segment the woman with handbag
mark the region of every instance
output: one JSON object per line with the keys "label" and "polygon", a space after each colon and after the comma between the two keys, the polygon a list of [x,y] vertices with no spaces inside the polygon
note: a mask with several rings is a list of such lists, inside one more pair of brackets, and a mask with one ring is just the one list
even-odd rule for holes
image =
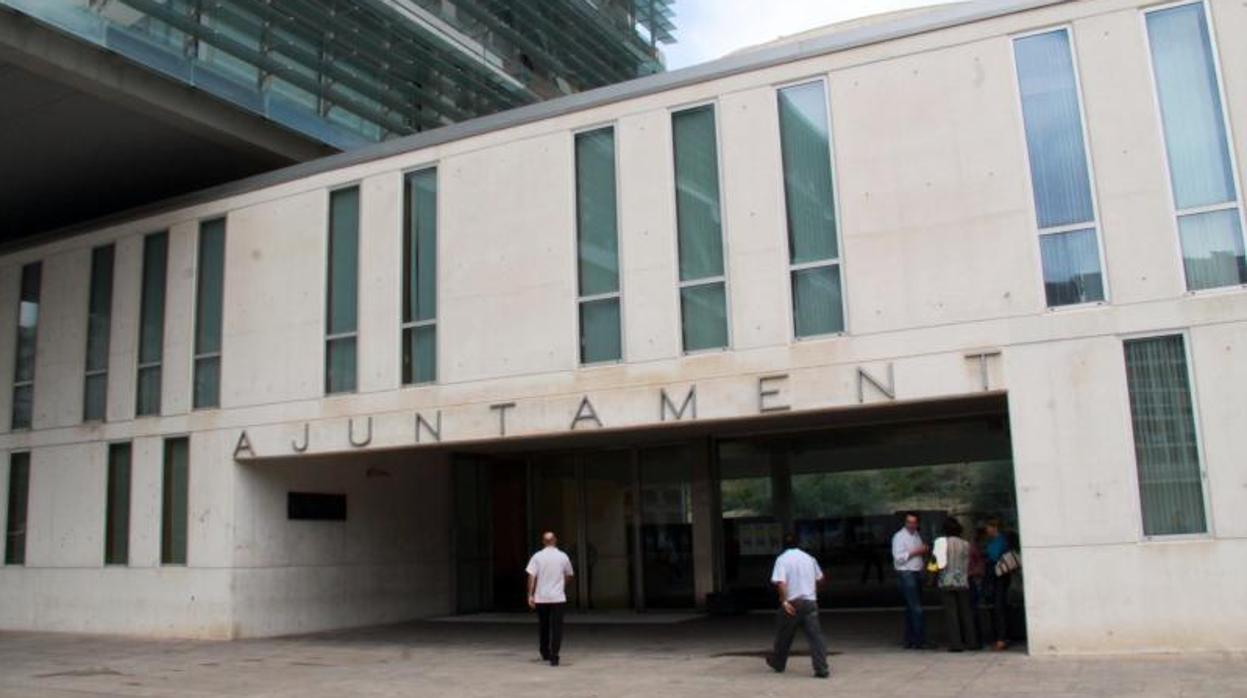
{"label": "woman with handbag", "polygon": [[961,537],[962,527],[955,518],[948,517],[943,524],[943,536],[933,542],[933,552],[938,570],[938,584],[945,609],[950,652],[960,652],[966,649],[975,650],[981,648],[972,611],[969,572],[972,545]]}
{"label": "woman with handbag", "polygon": [[998,651],[1006,649],[1008,645],[1007,608],[1009,589],[1013,573],[1021,565],[1017,553],[1011,550],[1007,538],[1002,531],[999,519],[993,518],[986,522],[986,542],[985,553],[988,560],[987,579],[991,595],[991,618],[995,642],[993,648]]}

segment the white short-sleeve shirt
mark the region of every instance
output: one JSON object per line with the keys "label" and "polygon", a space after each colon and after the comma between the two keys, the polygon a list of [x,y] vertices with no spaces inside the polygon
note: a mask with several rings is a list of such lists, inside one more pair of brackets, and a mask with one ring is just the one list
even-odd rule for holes
{"label": "white short-sleeve shirt", "polygon": [[823,578],[823,573],[814,557],[797,548],[791,548],[780,555],[776,560],[771,580],[774,583],[784,582],[787,586],[787,600],[803,599],[817,601],[817,582]]}
{"label": "white short-sleeve shirt", "polygon": [[550,546],[544,548],[532,556],[526,568],[527,574],[535,578],[534,601],[538,603],[566,603],[565,577],[573,575],[573,570],[569,557],[556,547]]}

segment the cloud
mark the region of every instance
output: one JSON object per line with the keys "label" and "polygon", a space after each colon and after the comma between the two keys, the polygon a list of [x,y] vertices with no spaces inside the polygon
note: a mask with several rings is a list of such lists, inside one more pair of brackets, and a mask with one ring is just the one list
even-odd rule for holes
{"label": "cloud", "polygon": [[677,43],[664,47],[668,69],[675,69],[712,60],[738,49],[839,21],[901,9],[937,4],[948,0],[677,0],[674,5]]}

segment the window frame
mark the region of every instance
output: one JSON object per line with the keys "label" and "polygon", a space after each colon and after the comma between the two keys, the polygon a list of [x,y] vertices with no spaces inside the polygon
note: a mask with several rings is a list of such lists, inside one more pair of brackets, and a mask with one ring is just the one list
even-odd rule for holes
{"label": "window frame", "polygon": [[[1024,178],[1027,184],[1028,206],[1031,216],[1029,227],[1034,233],[1035,264],[1038,271],[1038,291],[1046,312],[1059,312],[1090,309],[1110,305],[1113,299],[1099,200],[1096,171],[1087,119],[1085,94],[1080,73],[1080,61],[1072,24],[1065,22],[1009,35],[1009,65],[1012,72],[1012,87],[1022,146]],[[1052,33],[1065,31],[1068,43],[1075,90],[1078,101],[1079,121],[1087,173],[1092,219],[1086,222],[1040,227],[1038,206],[1035,200],[1035,188],[1016,50],[1016,42],[1021,39]],[[1103,298],[1097,301],[1088,301],[1053,306],[1048,303],[1043,256],[1043,241],[1045,237],[1081,231],[1091,229],[1095,235]]]}
{"label": "window frame", "polygon": [[[160,450],[160,505],[158,544],[158,567],[175,568],[186,568],[190,567],[192,545],[191,524],[193,520],[191,503],[192,437],[191,432],[174,432],[161,435],[159,440]],[[166,483],[165,472],[167,467],[169,442],[183,439],[186,443],[186,518],[184,562],[164,562],[165,524],[164,500]],[[132,448],[132,477],[134,452]]]}
{"label": "window frame", "polygon": [[[33,470],[33,449],[16,449],[8,452],[3,466],[6,486],[5,495],[3,502],[3,539],[0,543],[0,569],[7,568],[26,567],[29,548],[29,537],[31,477]],[[10,505],[13,497],[12,482],[13,478],[12,471],[14,456],[26,455],[26,487],[24,507],[25,513],[22,529],[22,543],[21,560],[16,562],[9,562],[10,552],[9,527],[12,513]]]}
{"label": "window frame", "polygon": [[[229,222],[227,213],[200,218],[196,224],[195,242],[193,255],[194,281],[195,286],[192,317],[191,338],[191,372],[190,397],[191,411],[219,410],[221,406],[224,331],[225,298],[227,277],[225,253],[228,245]],[[200,322],[199,305],[201,290],[201,254],[203,225],[217,221],[222,221],[222,263],[220,293],[221,297],[221,347],[215,352],[198,353],[196,346]],[[194,397],[195,381],[198,376],[198,361],[207,358],[217,358],[217,389],[216,404],[211,406],[196,407]]]}
{"label": "window frame", "polygon": [[[90,250],[90,268],[88,282],[86,358],[84,362],[84,388],[82,421],[86,424],[98,424],[106,422],[108,413],[109,362],[112,334],[113,304],[115,294],[116,274],[116,262],[117,244],[111,241],[93,246]],[[112,248],[108,310],[108,318],[105,325],[104,342],[106,356],[103,368],[94,370],[89,369],[89,351],[91,343],[90,335],[91,331],[90,321],[92,294],[94,283],[94,255],[103,248]],[[103,414],[97,418],[88,416],[88,389],[90,378],[103,377],[105,401]]]}
{"label": "window frame", "polygon": [[[572,175],[570,184],[573,206],[572,245],[572,256],[576,265],[573,283],[576,299],[573,318],[576,328],[576,362],[578,368],[593,368],[627,363],[628,356],[625,330],[626,324],[623,297],[625,283],[624,274],[624,237],[622,233],[622,182],[619,165],[619,138],[620,132],[618,120],[610,120],[576,128],[571,131],[570,167]],[[580,272],[579,242],[580,238],[578,188],[579,182],[577,166],[577,140],[580,135],[610,129],[613,141],[613,150],[615,213],[616,257],[618,283],[616,291],[597,294],[581,295],[579,282]],[[618,358],[587,362],[583,360],[583,338],[582,307],[588,303],[616,298],[619,311],[620,354]]]}
{"label": "window frame", "polygon": [[[440,161],[436,160],[400,170],[399,195],[402,200],[400,206],[398,232],[399,253],[397,257],[398,278],[397,291],[399,328],[396,343],[399,348],[397,359],[397,373],[400,390],[441,384],[440,360],[442,356],[441,333],[437,331],[437,325],[442,313],[441,270],[440,266],[442,241],[441,228],[443,204],[442,170]],[[404,291],[407,277],[404,265],[406,231],[406,214],[407,198],[405,194],[408,177],[429,170],[434,170],[436,187],[435,202],[437,221],[434,268],[434,285],[437,290],[433,318],[428,320],[415,320],[407,322],[403,320]],[[433,327],[435,352],[434,375],[433,380],[403,382],[403,363],[404,337],[407,330],[413,330],[424,327]],[[361,218],[362,214],[362,193],[361,189]]]}
{"label": "window frame", "polygon": [[[1178,0],[1139,8],[1138,19],[1146,54],[1147,73],[1150,86],[1156,131],[1164,158],[1162,165],[1168,199],[1166,203],[1170,214],[1172,238],[1175,247],[1178,276],[1182,281],[1184,295],[1214,295],[1247,290],[1247,281],[1202,289],[1191,289],[1187,274],[1181,232],[1180,219],[1189,216],[1237,208],[1240,240],[1247,255],[1247,214],[1244,210],[1243,190],[1232,124],[1229,119],[1229,112],[1216,28],[1210,5],[1204,0]],[[1172,174],[1169,146],[1165,133],[1164,119],[1156,75],[1153,47],[1147,24],[1148,14],[1193,5],[1201,5],[1209,39],[1209,51],[1217,84],[1217,94],[1221,104],[1220,116],[1225,134],[1235,201],[1182,209],[1178,208]]]}
{"label": "window frame", "polygon": [[[780,203],[780,221],[778,228],[782,233],[786,272],[783,285],[786,299],[788,321],[787,326],[790,344],[849,336],[849,307],[847,286],[844,269],[845,257],[842,210],[836,164],[837,150],[835,146],[834,124],[830,96],[831,84],[826,72],[772,84],[776,121],[775,142],[780,149],[779,154],[780,175],[778,179],[777,199]],[[782,123],[779,118],[780,92],[785,89],[807,85],[820,82],[823,88],[824,106],[827,118],[829,160],[832,188],[831,196],[835,217],[835,235],[838,256],[834,259],[797,263],[792,263],[792,247],[790,238],[782,148]],[[840,283],[841,315],[844,328],[835,332],[806,335],[798,335],[796,329],[796,315],[794,303],[793,280],[798,271],[837,267]]]}
{"label": "window frame", "polygon": [[[1122,400],[1130,452],[1131,466],[1129,476],[1132,487],[1136,534],[1139,543],[1164,543],[1211,540],[1215,538],[1215,518],[1213,510],[1203,433],[1199,395],[1196,382],[1196,371],[1193,359],[1189,328],[1169,328],[1117,335],[1119,356],[1121,356]],[[1135,449],[1134,415],[1130,405],[1130,392],[1125,351],[1125,346],[1128,341],[1167,338],[1180,335],[1183,342],[1183,353],[1186,366],[1186,378],[1192,409],[1192,417],[1204,510],[1205,531],[1197,533],[1157,534],[1150,535],[1145,532],[1142,493],[1140,486],[1138,455]]]}
{"label": "window frame", "polygon": [[[170,228],[158,230],[141,234],[140,257],[137,341],[134,354],[135,368],[134,383],[135,387],[134,414],[135,419],[162,417],[165,406],[163,397],[164,377],[163,365],[165,356],[164,343],[167,337],[167,326],[169,275],[169,256],[171,244]],[[165,235],[164,282],[160,291],[162,298],[160,318],[160,328],[161,348],[159,361],[141,362],[143,329],[144,304],[144,282],[146,271],[146,248],[148,239],[155,235]],[[139,413],[139,387],[143,371],[152,368],[158,369],[160,374],[158,397],[158,409],[152,413]]]}
{"label": "window frame", "polygon": [[[733,309],[731,288],[729,230],[724,199],[724,186],[725,182],[723,160],[721,111],[718,97],[667,106],[666,128],[667,140],[666,146],[670,176],[672,241],[675,263],[673,268],[676,284],[675,303],[678,340],[681,356],[691,356],[732,351],[734,347]],[[684,281],[680,279],[680,256],[677,171],[676,166],[674,117],[680,113],[699,109],[708,106],[714,116],[720,234],[723,259],[723,274],[716,276]],[[690,350],[684,346],[683,289],[710,285],[722,284],[724,289],[726,342],[725,346]]]}
{"label": "window frame", "polygon": [[[325,264],[321,265],[326,277],[323,286],[323,300],[321,317],[324,324],[322,347],[321,376],[321,398],[355,395],[359,393],[359,321],[361,302],[359,291],[363,259],[360,255],[364,201],[362,180],[353,180],[326,188],[324,210],[326,214],[324,230],[326,234],[323,248]],[[331,268],[333,263],[332,256],[333,196],[336,192],[356,188],[359,203],[357,212],[356,285],[356,329],[350,332],[330,333],[330,313],[332,290]],[[329,391],[329,346],[334,340],[353,338],[355,342],[356,352],[354,388],[350,390]]]}
{"label": "window frame", "polygon": [[[34,430],[35,412],[35,381],[37,377],[37,366],[40,328],[43,324],[43,259],[37,259],[20,264],[18,268],[18,288],[14,329],[15,333],[13,371],[13,379],[10,392],[9,432],[28,432]],[[34,343],[31,359],[30,376],[28,380],[18,380],[18,374],[21,358],[20,347],[22,291],[26,269],[31,266],[37,266],[39,275],[36,308]],[[16,396],[19,388],[28,388],[30,392],[30,408],[29,423],[19,426],[15,423],[16,411]]]}
{"label": "window frame", "polygon": [[[107,568],[113,567],[120,568],[129,567],[131,562],[129,539],[132,532],[132,519],[134,499],[134,466],[135,452],[133,440],[122,439],[105,441],[105,484],[104,537],[102,551],[103,566]],[[109,531],[108,527],[111,501],[109,497],[109,482],[111,477],[112,449],[117,446],[128,446],[130,451],[129,456],[129,488],[127,492],[126,543],[126,562],[108,562]],[[162,464],[162,481],[163,479],[163,462]]]}

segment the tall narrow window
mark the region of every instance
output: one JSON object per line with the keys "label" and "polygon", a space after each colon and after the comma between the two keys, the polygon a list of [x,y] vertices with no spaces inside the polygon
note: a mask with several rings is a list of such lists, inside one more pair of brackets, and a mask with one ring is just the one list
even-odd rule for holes
{"label": "tall narrow window", "polygon": [[1242,224],[1219,82],[1204,5],[1198,2],[1146,13],[1146,22],[1166,150],[1187,288],[1195,290],[1247,283]]}
{"label": "tall narrow window", "polygon": [[779,116],[788,235],[794,326],[795,336],[802,337],[841,332],[844,328],[840,265],[833,187],[829,122],[824,82],[816,81],[778,90]]}
{"label": "tall narrow window", "polygon": [[105,419],[107,388],[107,379],[114,258],[114,246],[108,245],[93,249],[89,295],[84,402],[84,421],[99,421]]}
{"label": "tall narrow window", "polygon": [[621,339],[620,290],[617,225],[615,145],[614,128],[607,127],[575,135],[577,240],[578,254],[578,298],[580,333],[580,357],[582,364],[620,360],[622,353]]}
{"label": "tall narrow window", "polygon": [[187,559],[188,492],[189,478],[189,440],[185,437],[165,439],[162,487],[162,513],[161,560],[162,564],[185,564]]}
{"label": "tall narrow window", "polygon": [[1171,335],[1126,341],[1124,347],[1140,493],[1144,535],[1202,534],[1206,529],[1202,476],[1197,442],[1195,421],[1183,335]]}
{"label": "tall narrow window", "polygon": [[109,444],[108,459],[105,546],[105,564],[124,565],[128,563],[128,549],[130,502],[131,462],[131,446],[127,443]]}
{"label": "tall narrow window", "polygon": [[334,191],[330,195],[330,214],[328,280],[325,384],[327,393],[353,392],[356,388],[357,374],[356,368],[358,291],[358,269],[359,191],[358,186]]}
{"label": "tall narrow window", "polygon": [[1059,29],[1015,39],[1014,48],[1040,245],[1040,252],[1047,306],[1051,307],[1103,301],[1105,297],[1097,228],[1079,90],[1068,30]]}
{"label": "tall narrow window", "polygon": [[32,423],[37,333],[40,304],[41,280],[41,262],[23,265],[21,276],[18,315],[17,344],[11,425],[15,429],[30,428]]}
{"label": "tall narrow window", "polygon": [[199,234],[194,357],[193,405],[195,409],[215,407],[219,405],[223,300],[225,233],[225,219],[217,219],[201,223]]}
{"label": "tall narrow window", "polygon": [[5,564],[12,565],[21,565],[25,563],[27,508],[29,493],[29,478],[30,456],[29,452],[11,453],[8,487],[8,497],[6,523]]}
{"label": "tall narrow window", "polygon": [[715,116],[714,106],[708,105],[674,113],[672,117],[675,173],[680,297],[683,348],[685,352],[726,347],[728,343],[728,326],[726,304],[726,278],[722,235]]}
{"label": "tall narrow window", "polygon": [[405,177],[404,188],[402,346],[402,379],[404,384],[428,383],[436,380],[437,242],[437,169],[432,168],[410,173]]}
{"label": "tall narrow window", "polygon": [[161,407],[162,367],[168,236],[165,232],[148,234],[144,241],[141,300],[136,410],[137,416],[158,415]]}

